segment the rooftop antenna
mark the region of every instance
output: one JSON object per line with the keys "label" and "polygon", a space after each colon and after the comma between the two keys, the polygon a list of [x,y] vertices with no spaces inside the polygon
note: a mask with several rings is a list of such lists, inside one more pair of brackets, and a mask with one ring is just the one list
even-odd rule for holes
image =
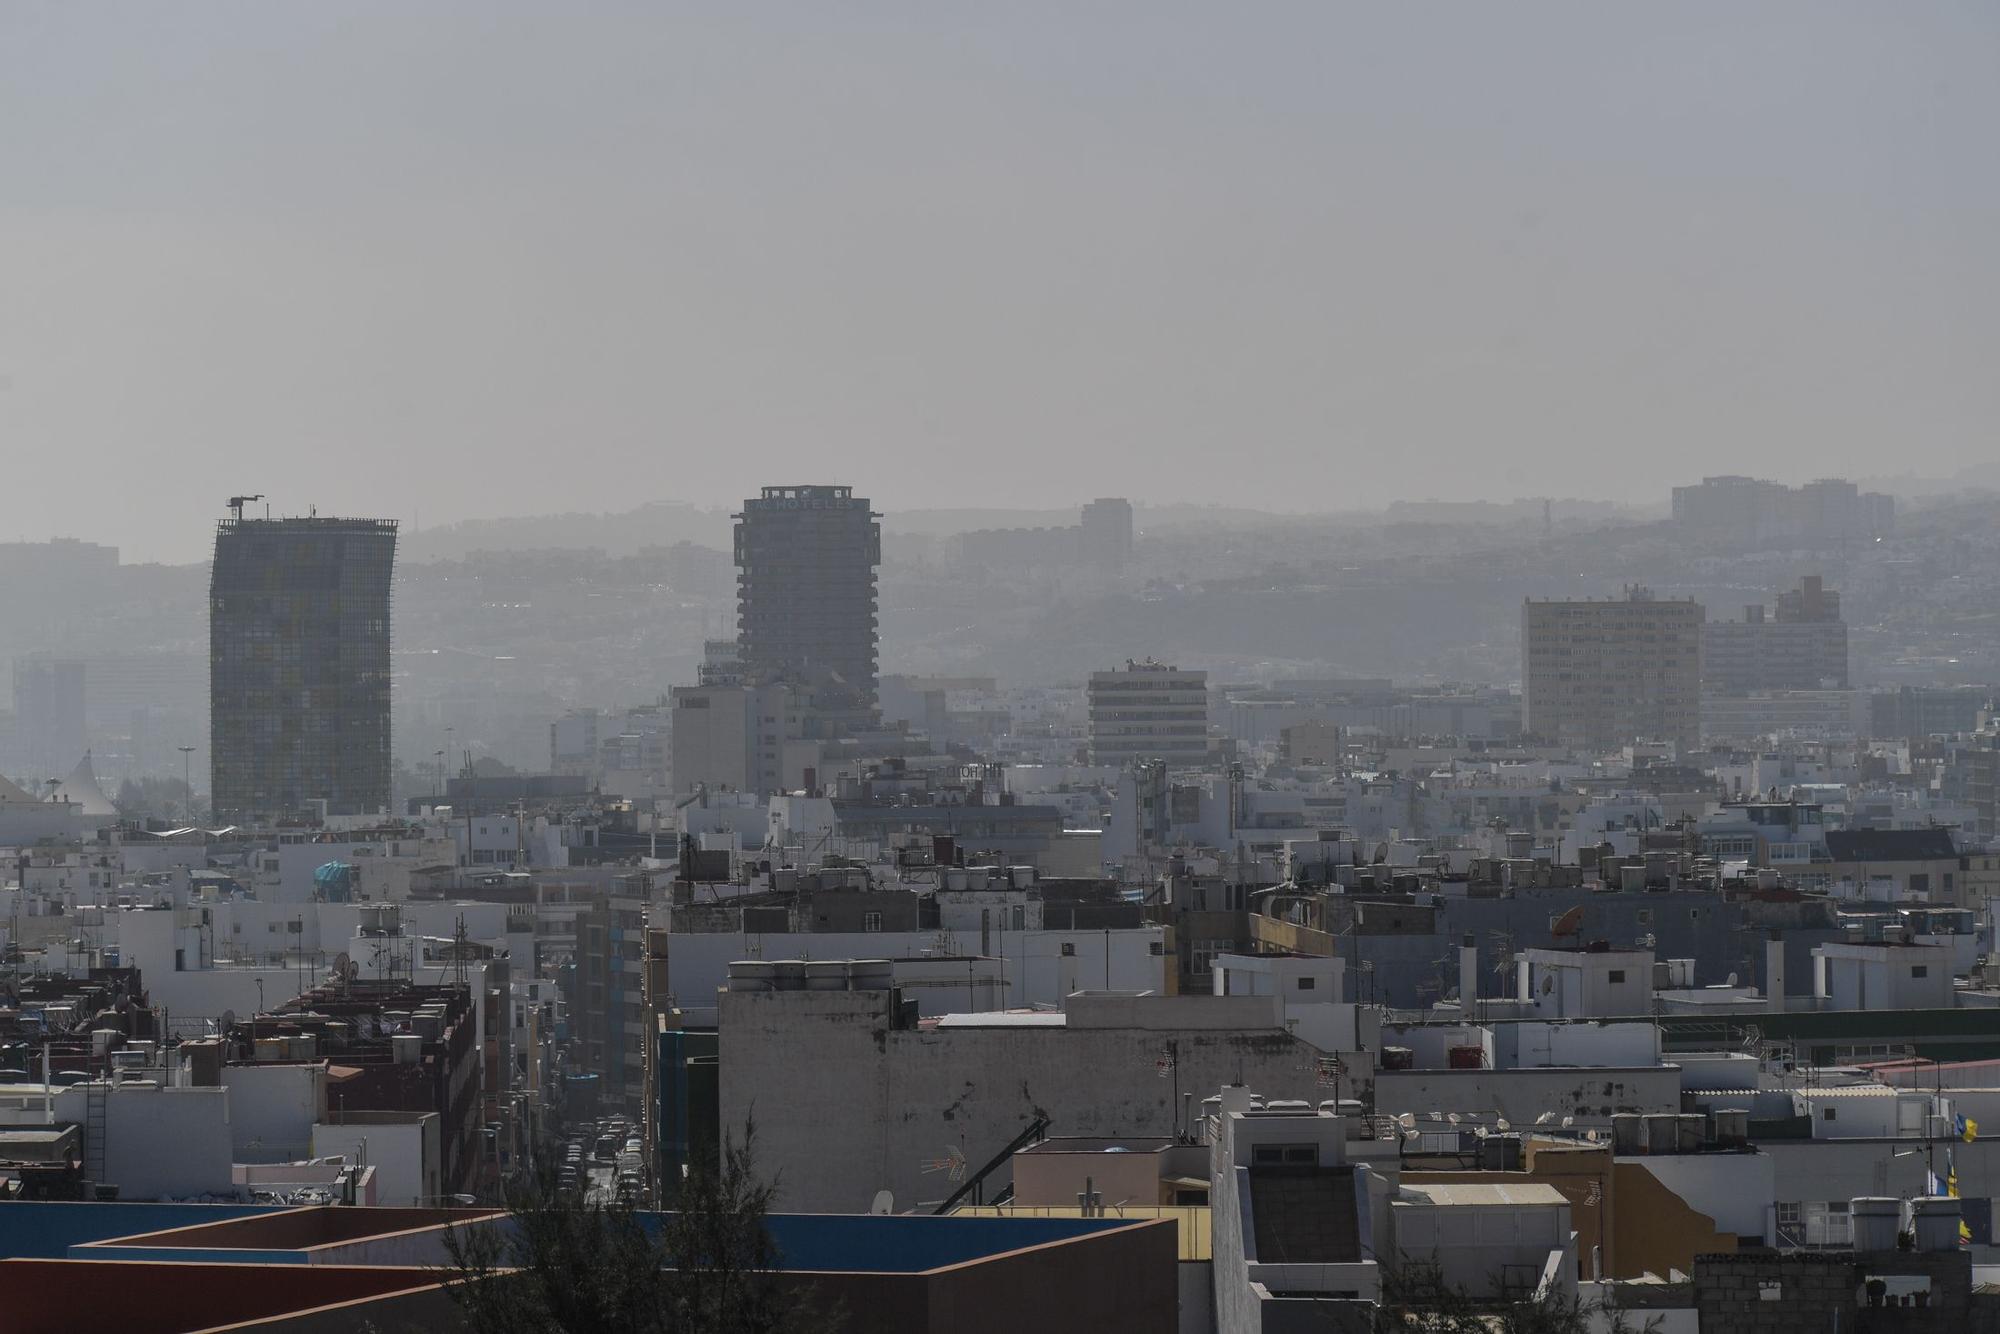
{"label": "rooftop antenna", "polygon": [[233,512],[234,521],[241,523],[243,516],[243,508],[247,503],[264,500],[264,495],[242,495],[232,496],[226,504]]}

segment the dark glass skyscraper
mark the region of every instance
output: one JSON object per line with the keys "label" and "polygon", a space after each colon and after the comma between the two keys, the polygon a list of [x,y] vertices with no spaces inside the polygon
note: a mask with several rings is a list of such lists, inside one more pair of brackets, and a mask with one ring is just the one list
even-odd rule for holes
{"label": "dark glass skyscraper", "polygon": [[396,523],[389,520],[314,518],[224,520],[219,524],[211,580],[211,733],[213,804],[218,817],[237,820],[305,811],[315,799],[325,799],[330,815],[386,810],[390,802],[390,604]]}
{"label": "dark glass skyscraper", "polygon": [[878,700],[876,567],[880,560],[880,528],[868,500],[855,497],[847,486],[775,486],[763,488],[761,497],[745,501],[734,531],[735,558],[739,569],[739,656],[745,670],[763,680],[801,684],[811,691],[811,712],[824,719],[874,713]]}

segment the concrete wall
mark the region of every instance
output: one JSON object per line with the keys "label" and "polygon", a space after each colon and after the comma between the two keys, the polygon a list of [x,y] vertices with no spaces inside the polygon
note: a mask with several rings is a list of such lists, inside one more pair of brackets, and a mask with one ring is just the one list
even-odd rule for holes
{"label": "concrete wall", "polygon": [[[1165,991],[1176,959],[1165,947],[1165,929],[1152,927],[1104,931],[1080,930],[1004,931],[996,927],[984,936],[976,929],[951,935],[947,953],[977,954],[983,951],[1000,960],[1006,984],[1001,993],[1001,1006],[1061,1005],[1067,994],[1079,990]],[[729,963],[744,959],[828,959],[920,957],[939,948],[939,932],[787,933],[675,932],[668,935],[668,987],[683,1008],[713,1006],[718,990],[726,983]],[[939,1013],[973,1009],[972,1004],[951,1004],[941,996]]]}
{"label": "concrete wall", "polygon": [[1500,1281],[1509,1275],[1529,1281],[1542,1270],[1550,1252],[1561,1248],[1571,1231],[1568,1204],[1526,1205],[1436,1205],[1394,1201],[1390,1206],[1395,1249],[1404,1261],[1435,1261],[1444,1283],[1477,1296],[1497,1295]]}
{"label": "concrete wall", "polygon": [[[1847,1140],[1766,1140],[1758,1147],[1774,1164],[1774,1196],[1777,1201],[1793,1203],[1847,1201],[1857,1197],[1896,1195],[1905,1197],[1926,1194],[1925,1175],[1933,1151],[1941,1171],[1947,1146],[1958,1169],[1961,1197],[1972,1199],[2000,1197],[2000,1137],[1984,1136],[1973,1143],[1941,1143],[1928,1147],[1921,1141]],[[1914,1150],[1903,1158],[1894,1155]]]}
{"label": "concrete wall", "polygon": [[1026,1151],[1016,1154],[1012,1167],[1015,1190],[1014,1202],[1023,1205],[1074,1205],[1087,1179],[1109,1209],[1123,1203],[1152,1205],[1160,1202],[1162,1154],[1151,1152],[1098,1152],[1066,1152]]}
{"label": "concrete wall", "polygon": [[272,1062],[231,1065],[224,1069],[223,1079],[229,1095],[229,1114],[233,1151],[237,1162],[260,1163],[295,1161],[311,1156],[312,1127],[324,1114],[325,1063],[320,1062],[297,1064]]}
{"label": "concrete wall", "polygon": [[[898,1031],[889,1027],[885,993],[724,993],[720,1012],[721,1116],[725,1130],[737,1135],[752,1114],[757,1122],[759,1169],[778,1176],[778,1207],[794,1210],[864,1211],[879,1188],[892,1190],[898,1210],[946,1197],[955,1187],[934,1165],[956,1151],[976,1168],[1040,1114],[1049,1117],[1054,1134],[1170,1136],[1180,1116],[1172,1101],[1176,1086],[1196,1104],[1227,1083],[1243,1081],[1270,1097],[1319,1098],[1309,1051],[1274,1027],[1244,1030],[997,1028]],[[1179,1042],[1179,1067],[1162,1077],[1158,1064],[1167,1038]],[[1168,1008],[1196,1002],[1197,997],[1157,1001]],[[1005,1168],[988,1182],[995,1189],[1008,1178]]]}
{"label": "concrete wall", "polygon": [[1717,1231],[1732,1233],[1745,1243],[1767,1239],[1776,1181],[1774,1161],[1762,1154],[1725,1153],[1657,1154],[1618,1160],[1621,1170],[1628,1166],[1651,1175],[1694,1210],[1713,1220]]}
{"label": "concrete wall", "polygon": [[364,1159],[376,1172],[377,1203],[386,1206],[414,1206],[435,1204],[440,1193],[441,1152],[438,1115],[428,1113],[410,1121],[384,1124],[345,1123],[337,1124],[318,1123],[311,1127],[310,1157],[341,1156]]}
{"label": "concrete wall", "polygon": [[[1549,923],[1573,906],[1584,909],[1579,936],[1625,946],[1647,934],[1655,936],[1657,957],[1696,959],[1696,986],[1720,984],[1734,971],[1743,983],[1761,982],[1765,963],[1763,922],[1753,916],[1771,911],[1768,906],[1724,901],[1708,891],[1600,894],[1581,889],[1519,889],[1508,898],[1447,898],[1439,911],[1435,933],[1370,936],[1353,946],[1348,979],[1354,981],[1356,963],[1373,961],[1372,985],[1377,1002],[1408,1008],[1435,1001],[1458,984],[1455,948],[1464,932],[1475,934],[1480,952],[1479,995],[1486,998],[1513,993],[1515,978],[1494,973],[1496,935],[1505,933],[1517,951],[1555,943],[1549,932]],[[1845,939],[1838,929],[1774,921],[1768,924],[1783,927],[1788,986],[1795,996],[1811,991],[1811,948],[1818,943]],[[1442,991],[1421,989],[1442,980]]]}
{"label": "concrete wall", "polygon": [[1444,1112],[1497,1113],[1521,1128],[1530,1127],[1542,1111],[1574,1116],[1579,1126],[1606,1127],[1615,1112],[1678,1112],[1681,1080],[1678,1067],[1641,1068],[1623,1068],[1492,1071],[1440,1070],[1378,1071],[1375,1078],[1376,1109],[1381,1114]]}
{"label": "concrete wall", "polygon": [[142,978],[152,1006],[165,1010],[171,1022],[219,1017],[229,1010],[244,1019],[263,1009],[273,1009],[319,983],[317,972],[296,968],[221,968],[172,972],[170,955],[166,971],[145,970]]}
{"label": "concrete wall", "polygon": [[1640,1067],[1658,1065],[1660,1055],[1659,1029],[1649,1021],[1556,1023],[1528,1022],[1494,1024],[1494,1063],[1499,1069],[1569,1066]]}
{"label": "concrete wall", "polygon": [[[232,1174],[232,1135],[226,1090],[219,1088],[160,1088],[128,1083],[111,1088],[105,1104],[105,1181],[119,1185],[121,1198],[136,1200],[168,1200],[216,1196],[233,1199],[237,1193]],[[56,1119],[84,1124],[87,1120],[86,1086],[76,1085],[57,1093]]]}

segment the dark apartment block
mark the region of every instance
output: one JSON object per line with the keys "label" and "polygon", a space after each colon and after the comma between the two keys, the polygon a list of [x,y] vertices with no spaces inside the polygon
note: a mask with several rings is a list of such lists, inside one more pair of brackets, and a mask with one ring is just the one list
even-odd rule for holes
{"label": "dark apartment block", "polygon": [[210,684],[213,804],[218,818],[243,819],[307,811],[314,800],[325,799],[328,813],[351,814],[386,809],[390,800],[390,609],[396,523],[388,520],[313,518],[223,520],[218,526],[211,581],[211,651]]}
{"label": "dark apartment block", "polygon": [[846,708],[874,710],[878,697],[876,568],[880,560],[880,527],[868,501],[844,486],[772,486],[743,504],[734,532],[735,559],[739,569],[739,657],[746,668],[766,679],[809,685],[819,708],[836,711]]}

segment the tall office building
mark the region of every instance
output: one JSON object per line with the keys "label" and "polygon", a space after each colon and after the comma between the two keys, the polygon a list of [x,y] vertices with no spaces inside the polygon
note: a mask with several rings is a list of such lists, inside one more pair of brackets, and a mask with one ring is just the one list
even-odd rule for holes
{"label": "tall office building", "polygon": [[1128,662],[1123,669],[1092,673],[1087,686],[1091,763],[1110,767],[1144,759],[1199,763],[1209,756],[1207,674],[1201,671],[1185,671],[1159,662]]}
{"label": "tall office building", "polygon": [[760,682],[791,684],[810,693],[810,716],[831,727],[856,724],[874,715],[878,691],[876,568],[880,560],[880,527],[867,499],[855,497],[850,486],[767,486],[735,516],[734,549],[738,571],[739,658],[745,676]]}
{"label": "tall office building", "polygon": [[1132,505],[1122,498],[1098,498],[1082,507],[1079,527],[1081,556],[1085,563],[1113,569],[1121,568],[1131,556],[1134,526]]}
{"label": "tall office building", "polygon": [[1656,600],[1649,589],[1633,585],[1618,600],[1526,601],[1522,610],[1524,731],[1588,751],[1612,750],[1636,740],[1672,741],[1689,750],[1700,742],[1700,664],[1704,608],[1691,600]]}
{"label": "tall office building", "polygon": [[390,805],[390,602],[396,523],[390,520],[313,518],[231,519],[219,523],[212,571],[210,694],[213,804],[216,815],[233,820],[300,812],[324,798],[329,814],[367,813]]}

